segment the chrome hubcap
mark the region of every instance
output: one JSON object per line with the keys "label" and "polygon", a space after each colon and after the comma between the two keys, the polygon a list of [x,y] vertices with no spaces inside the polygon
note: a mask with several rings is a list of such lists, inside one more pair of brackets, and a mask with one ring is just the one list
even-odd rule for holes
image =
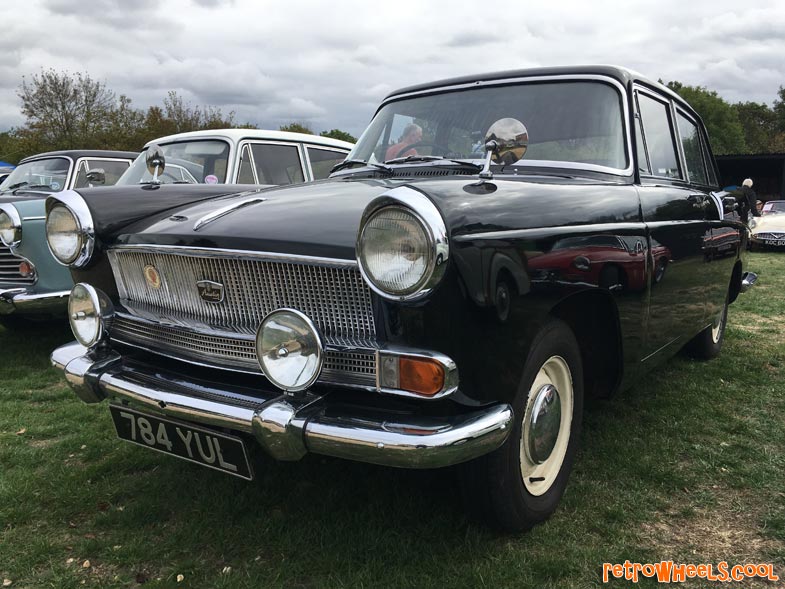
{"label": "chrome hubcap", "polygon": [[572,377],[567,362],[561,356],[552,356],[541,366],[530,389],[527,403],[523,418],[519,457],[522,479],[527,491],[532,495],[539,496],[547,492],[553,485],[561,469],[569,444],[574,401]]}
{"label": "chrome hubcap", "polygon": [[530,418],[527,442],[525,448],[528,457],[534,464],[541,464],[549,458],[556,444],[559,432],[561,419],[561,408],[558,390],[551,384],[541,386],[535,397]]}

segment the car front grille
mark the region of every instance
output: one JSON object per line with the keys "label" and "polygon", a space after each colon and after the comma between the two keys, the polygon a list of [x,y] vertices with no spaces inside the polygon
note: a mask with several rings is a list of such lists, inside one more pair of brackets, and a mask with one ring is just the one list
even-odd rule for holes
{"label": "car front grille", "polygon": [[32,285],[35,281],[35,276],[23,277],[19,271],[19,266],[23,259],[13,254],[8,247],[0,242],[0,285],[6,284],[21,285]]}
{"label": "car front grille", "polygon": [[[109,257],[125,312],[119,313],[112,327],[112,338],[119,342],[137,346],[175,358],[207,365],[260,373],[255,350],[255,330],[266,315],[279,308],[294,308],[307,315],[318,328],[327,348],[321,381],[374,387],[376,378],[376,332],[370,292],[353,261],[316,259],[221,250],[147,246],[115,248],[109,251]],[[218,303],[207,302],[200,295],[196,283],[206,280],[223,285],[223,300]],[[152,267],[161,281],[151,285],[144,275],[147,267]]]}
{"label": "car front grille", "polygon": [[780,240],[785,239],[785,232],[762,232],[754,234],[754,238],[761,240]]}

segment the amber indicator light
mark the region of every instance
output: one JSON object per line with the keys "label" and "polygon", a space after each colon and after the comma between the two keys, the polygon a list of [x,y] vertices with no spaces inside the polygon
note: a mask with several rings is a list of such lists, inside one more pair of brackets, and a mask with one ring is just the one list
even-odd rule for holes
{"label": "amber indicator light", "polygon": [[399,385],[401,389],[419,394],[425,396],[432,396],[441,391],[444,385],[445,376],[444,369],[441,364],[433,360],[424,358],[405,357],[401,357],[399,364]]}
{"label": "amber indicator light", "polygon": [[20,275],[26,278],[33,275],[34,271],[31,265],[28,262],[24,261],[19,264],[19,271]]}

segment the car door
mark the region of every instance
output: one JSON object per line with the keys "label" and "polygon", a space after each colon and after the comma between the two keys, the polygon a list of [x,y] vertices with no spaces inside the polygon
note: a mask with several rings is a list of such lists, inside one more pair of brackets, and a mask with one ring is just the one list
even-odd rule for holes
{"label": "car door", "polygon": [[[649,89],[639,88],[635,90],[638,158],[639,189],[643,220],[649,233],[648,255],[649,299],[644,360],[654,360],[665,351],[682,345],[703,326],[706,318],[707,286],[710,278],[706,260],[706,252],[711,240],[710,215],[715,208],[714,201],[708,192],[695,185],[690,184],[676,127],[674,107],[670,99]],[[664,272],[657,266],[662,263],[664,250],[667,268]],[[657,244],[658,260],[654,259],[653,244]],[[656,269],[659,280],[653,280]]]}

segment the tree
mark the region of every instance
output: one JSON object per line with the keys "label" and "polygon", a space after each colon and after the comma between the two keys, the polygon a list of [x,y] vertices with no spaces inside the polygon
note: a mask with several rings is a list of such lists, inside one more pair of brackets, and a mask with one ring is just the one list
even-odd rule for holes
{"label": "tree", "polygon": [[771,151],[772,141],[776,135],[775,120],[775,114],[769,106],[762,103],[747,102],[743,103],[736,103],[734,107],[743,128],[746,145],[750,153],[766,153]]}
{"label": "tree", "polygon": [[745,140],[744,129],[739,119],[738,112],[727,102],[718,95],[716,91],[710,91],[704,87],[684,85],[676,81],[670,81],[667,86],[682,97],[692,106],[702,119],[707,129],[712,147],[715,155],[738,153],[746,153],[748,149]]}
{"label": "tree", "polygon": [[29,80],[24,78],[17,93],[22,102],[22,112],[27,120],[27,138],[46,146],[50,149],[72,149],[90,147],[95,147],[105,133],[115,101],[115,94],[108,89],[104,83],[94,80],[86,73],[57,72],[52,68],[33,75]]}
{"label": "tree", "polygon": [[288,124],[280,126],[279,129],[280,131],[301,133],[308,134],[314,134],[314,132],[308,127],[306,123],[298,122],[293,122]]}
{"label": "tree", "polygon": [[356,143],[358,139],[347,132],[337,129],[333,129],[329,131],[322,131],[319,136],[327,137],[352,143]]}

